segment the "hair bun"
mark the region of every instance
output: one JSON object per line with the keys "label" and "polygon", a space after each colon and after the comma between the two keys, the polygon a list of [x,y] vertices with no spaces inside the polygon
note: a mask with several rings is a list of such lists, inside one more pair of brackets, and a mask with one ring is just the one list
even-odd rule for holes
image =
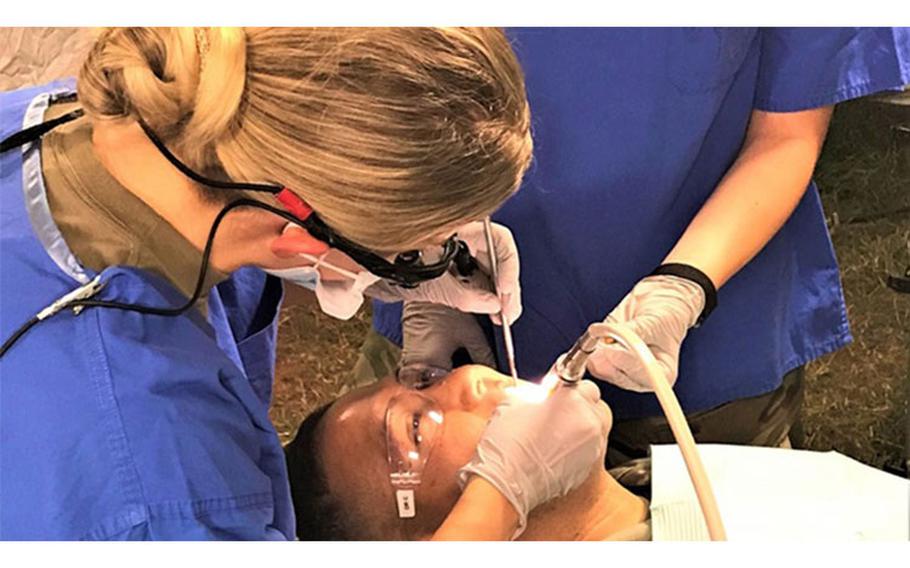
{"label": "hair bun", "polygon": [[[211,150],[213,143],[230,130],[240,106],[246,80],[246,35],[242,28],[198,28],[194,34],[194,44],[199,61],[192,114],[179,141],[186,154],[191,154],[198,149]],[[205,162],[211,160],[199,155],[195,157]]]}
{"label": "hair bun", "polygon": [[193,167],[207,168],[214,158],[213,142],[228,130],[239,108],[245,82],[246,48],[245,34],[241,28],[201,28],[197,34],[207,39],[207,48],[200,49],[196,31],[192,28],[112,28],[101,34],[83,66],[79,79],[78,92],[88,113],[98,119],[141,117],[162,139],[176,143],[174,149]]}

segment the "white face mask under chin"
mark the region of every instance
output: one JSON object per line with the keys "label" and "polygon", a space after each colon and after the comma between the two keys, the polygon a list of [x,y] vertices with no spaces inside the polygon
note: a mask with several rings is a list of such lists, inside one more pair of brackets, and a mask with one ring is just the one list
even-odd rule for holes
{"label": "white face mask under chin", "polygon": [[[320,307],[324,313],[341,320],[348,320],[357,312],[364,300],[363,291],[381,278],[367,271],[355,273],[341,268],[324,261],[327,252],[317,258],[308,254],[301,254],[300,256],[314,262],[314,266],[304,266],[285,269],[266,269],[265,272],[315,291]],[[344,276],[344,280],[336,280],[324,281],[318,271],[320,266],[330,269]]]}

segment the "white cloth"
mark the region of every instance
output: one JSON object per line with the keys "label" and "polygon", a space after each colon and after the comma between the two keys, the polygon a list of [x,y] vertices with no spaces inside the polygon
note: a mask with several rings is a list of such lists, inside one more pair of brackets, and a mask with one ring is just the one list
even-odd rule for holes
{"label": "white cloth", "polygon": [[[700,444],[699,449],[730,541],[773,542],[792,541],[819,542],[840,542],[854,540],[907,541],[910,534],[908,511],[910,504],[910,481],[881,471],[834,452],[818,452],[777,448]],[[697,499],[677,445],[652,446],[652,485],[651,514],[653,539],[657,541],[708,540],[708,534]]]}

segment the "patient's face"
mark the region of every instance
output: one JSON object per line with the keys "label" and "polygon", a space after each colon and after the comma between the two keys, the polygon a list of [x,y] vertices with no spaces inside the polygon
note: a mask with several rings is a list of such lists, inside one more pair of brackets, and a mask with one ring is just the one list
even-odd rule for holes
{"label": "patient's face", "polygon": [[398,520],[394,491],[390,484],[384,421],[390,399],[406,390],[391,378],[349,393],[334,403],[323,419],[321,455],[331,490],[357,509],[359,518],[367,519],[372,525],[391,529],[386,535],[395,535],[394,527],[400,527],[400,537],[413,538],[420,536],[413,531],[413,527],[436,527],[455,504],[460,493],[456,479],[457,470],[470,460],[486,425],[497,405],[505,397],[503,389],[514,383],[511,378],[481,366],[465,366],[454,371],[444,380],[419,392],[435,401],[444,416],[442,432],[438,435],[423,472],[422,483],[415,489],[416,519]]}

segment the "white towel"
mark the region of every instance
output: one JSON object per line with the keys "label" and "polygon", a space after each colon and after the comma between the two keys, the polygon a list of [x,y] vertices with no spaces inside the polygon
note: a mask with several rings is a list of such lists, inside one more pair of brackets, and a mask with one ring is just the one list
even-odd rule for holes
{"label": "white towel", "polygon": [[[801,541],[811,542],[856,540],[895,541],[910,541],[910,481],[881,471],[834,452],[817,452],[788,449],[706,444],[698,446],[716,497],[729,540],[758,542]],[[698,502],[679,449],[676,445],[652,446],[652,531],[654,540],[708,540],[708,535]]]}

